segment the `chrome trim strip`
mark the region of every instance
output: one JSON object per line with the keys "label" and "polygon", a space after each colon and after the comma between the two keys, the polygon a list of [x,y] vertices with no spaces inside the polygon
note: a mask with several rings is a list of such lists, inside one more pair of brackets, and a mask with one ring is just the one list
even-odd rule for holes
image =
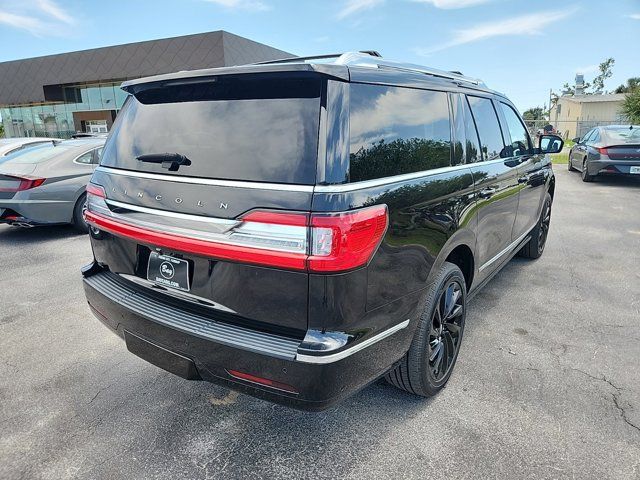
{"label": "chrome trim strip", "polygon": [[173,212],[161,210],[135,205],[130,204],[109,199],[104,199],[108,205],[112,205],[116,207],[139,212],[168,217],[202,222],[220,225],[226,225],[233,226],[240,223],[238,220],[226,219],[214,217],[210,217]]}
{"label": "chrome trim strip", "polygon": [[[317,185],[315,188],[315,193],[344,193],[364,189],[388,185],[405,181],[416,179],[425,178],[440,174],[467,169],[470,169],[470,165],[465,164],[448,167],[444,167],[427,171],[423,171],[370,180],[344,184],[324,185]],[[483,165],[489,164],[493,162],[483,162]],[[505,159],[499,159],[502,163]]]}
{"label": "chrome trim strip", "polygon": [[514,248],[528,236],[535,225],[528,229],[527,228],[526,232],[500,252],[492,258],[479,267],[479,271],[482,271],[489,266],[494,263],[507,253],[511,251]]}
{"label": "chrome trim strip", "polygon": [[383,331],[378,334],[351,347],[336,353],[327,355],[318,355],[318,356],[302,354],[296,354],[295,360],[303,363],[320,364],[326,364],[336,362],[354,354],[380,341],[405,328],[409,325],[409,319],[408,319],[388,329]]}
{"label": "chrome trim strip", "polygon": [[269,190],[282,191],[288,191],[312,193],[314,189],[313,185],[282,184],[242,181],[212,179],[204,178],[178,176],[125,170],[102,166],[98,166],[95,171],[124,176],[182,183],[229,187]]}

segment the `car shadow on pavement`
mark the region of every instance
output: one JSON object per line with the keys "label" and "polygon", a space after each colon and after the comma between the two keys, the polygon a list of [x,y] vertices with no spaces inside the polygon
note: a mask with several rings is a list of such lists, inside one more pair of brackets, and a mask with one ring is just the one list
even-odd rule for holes
{"label": "car shadow on pavement", "polygon": [[39,243],[44,241],[75,237],[84,235],[77,231],[70,225],[52,226],[26,228],[22,227],[16,227],[8,225],[0,225],[0,245],[14,245],[19,244],[24,245],[34,243]]}

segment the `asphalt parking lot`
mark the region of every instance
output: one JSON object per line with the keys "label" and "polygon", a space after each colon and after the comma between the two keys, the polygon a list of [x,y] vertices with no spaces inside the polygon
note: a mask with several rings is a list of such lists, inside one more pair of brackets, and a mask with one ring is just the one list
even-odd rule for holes
{"label": "asphalt parking lot", "polygon": [[640,181],[612,179],[588,185],[559,165],[550,239],[544,256],[538,261],[513,260],[472,302],[459,363],[446,389],[433,400],[414,398],[379,381],[331,410],[319,413],[298,412],[238,394],[210,384],[189,382],[168,374],[128,353],[124,344],[91,316],[84,300],[79,269],[91,256],[88,239],[66,227],[22,230],[0,225],[0,478],[339,478],[640,478]]}

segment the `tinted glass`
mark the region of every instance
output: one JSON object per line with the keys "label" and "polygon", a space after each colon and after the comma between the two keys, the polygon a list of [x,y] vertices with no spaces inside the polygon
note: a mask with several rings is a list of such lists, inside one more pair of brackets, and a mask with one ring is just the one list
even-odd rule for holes
{"label": "tinted glass", "polygon": [[447,93],[404,88],[358,84],[352,84],[350,95],[350,181],[354,182],[450,166],[451,162],[451,136]]}
{"label": "tinted glass", "polygon": [[622,144],[636,143],[640,143],[640,127],[625,127],[621,128],[606,128],[604,131],[607,140],[609,144],[615,143]]}
{"label": "tinted glass", "polygon": [[[173,175],[283,183],[310,184],[315,182],[321,85],[320,76],[282,75],[234,75],[215,77],[197,82],[158,86],[148,85],[129,99],[116,119],[111,136],[104,148],[101,164],[106,166]],[[191,166],[181,166],[177,172],[171,172],[160,164],[137,161],[140,155],[175,153],[186,156],[191,162]]]}
{"label": "tinted glass", "polygon": [[590,140],[591,137],[595,131],[595,129],[591,129],[593,130],[588,131],[586,135],[581,139],[581,143],[585,143]]}
{"label": "tinted glass", "polygon": [[455,140],[454,151],[454,165],[465,163],[477,163],[480,150],[476,128],[467,102],[464,96],[460,94],[452,94],[451,97],[455,122],[454,129]]}
{"label": "tinted glass", "polygon": [[497,115],[490,99],[472,96],[468,96],[469,103],[474,117],[480,139],[484,160],[491,160],[499,158],[503,155],[504,145]]}
{"label": "tinted glass", "polygon": [[511,142],[511,156],[518,156],[530,153],[531,148],[528,133],[519,116],[513,109],[512,107],[501,102],[500,104],[506,121],[510,136]]}

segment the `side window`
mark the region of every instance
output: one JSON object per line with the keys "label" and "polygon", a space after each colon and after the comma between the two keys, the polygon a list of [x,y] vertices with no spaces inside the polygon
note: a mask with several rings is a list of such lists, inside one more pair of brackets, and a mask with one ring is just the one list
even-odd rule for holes
{"label": "side window", "polygon": [[531,147],[528,133],[519,116],[512,107],[500,101],[500,106],[503,112],[509,132],[511,140],[511,155],[515,157],[530,153],[531,153]]}
{"label": "side window", "polygon": [[600,141],[600,133],[598,129],[595,129],[589,140],[590,143],[596,143]]}
{"label": "side window", "polygon": [[85,153],[80,156],[74,160],[76,163],[87,164],[92,164],[93,150],[90,151]]}
{"label": "side window", "polygon": [[380,178],[450,166],[451,162],[451,137],[449,108],[447,94],[443,92],[364,84],[351,84],[350,97],[350,182]]}
{"label": "side window", "polygon": [[451,96],[454,118],[454,135],[455,137],[453,165],[474,163],[479,161],[480,150],[478,136],[472,115],[466,98],[461,94],[452,94]]}
{"label": "side window", "polygon": [[594,132],[595,130],[596,129],[591,129],[593,130],[588,131],[586,135],[581,139],[581,143],[585,143],[590,140],[590,138]]}
{"label": "side window", "polygon": [[99,164],[100,159],[102,155],[103,147],[101,147],[94,150],[92,151],[94,152],[93,156],[92,163],[97,164]]}
{"label": "side window", "polygon": [[471,96],[467,96],[478,132],[483,154],[483,160],[492,160],[504,156],[504,144],[497,115],[491,100],[486,98]]}

